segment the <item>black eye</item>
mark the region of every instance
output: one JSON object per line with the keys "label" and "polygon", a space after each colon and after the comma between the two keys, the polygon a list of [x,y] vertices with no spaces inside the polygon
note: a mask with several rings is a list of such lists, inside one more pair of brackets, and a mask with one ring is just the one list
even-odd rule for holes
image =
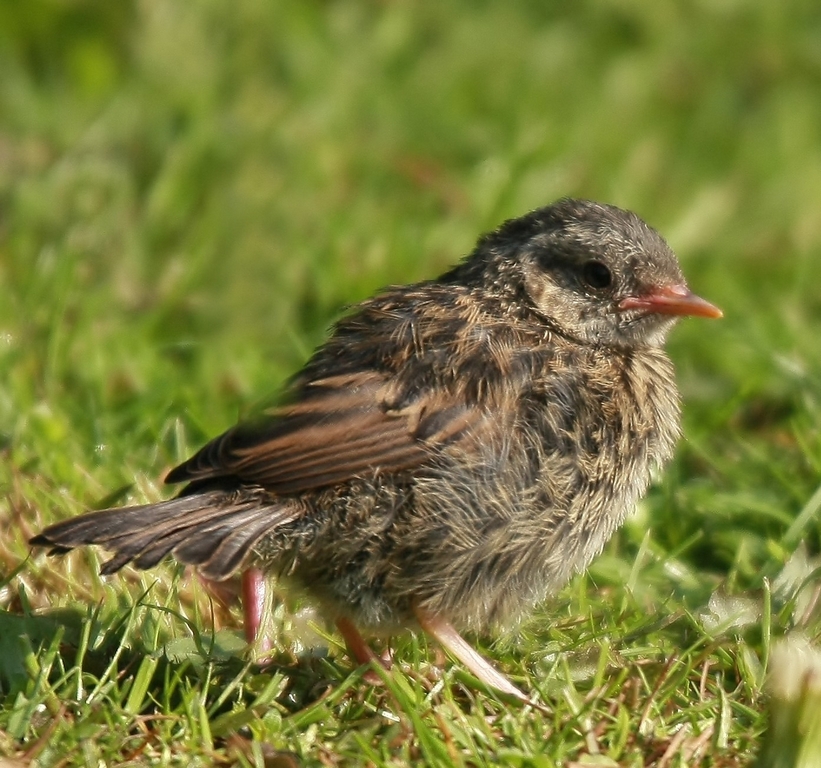
{"label": "black eye", "polygon": [[585,282],[591,287],[595,289],[601,289],[609,287],[612,283],[612,275],[610,270],[606,265],[599,261],[591,260],[584,264],[582,270],[582,275]]}

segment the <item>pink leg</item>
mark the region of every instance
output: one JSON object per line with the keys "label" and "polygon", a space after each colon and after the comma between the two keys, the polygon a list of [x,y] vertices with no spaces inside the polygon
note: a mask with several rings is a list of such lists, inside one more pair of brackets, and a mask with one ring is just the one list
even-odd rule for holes
{"label": "pink leg", "polygon": [[216,581],[205,578],[199,572],[195,571],[197,577],[213,598],[221,605],[225,608],[229,609],[236,605],[239,594],[236,584],[231,581]]}
{"label": "pink leg", "polygon": [[423,630],[436,639],[445,649],[449,651],[471,671],[480,681],[489,686],[529,704],[534,704],[527,695],[518,688],[504,675],[495,668],[468,643],[459,634],[450,623],[440,617],[429,615],[417,607],[415,613],[419,624]]}
{"label": "pink leg", "polygon": [[367,644],[351,620],[345,617],[341,617],[336,620],[336,625],[346,644],[349,651],[354,658],[360,665],[369,664],[373,661],[378,661],[378,658],[371,648]]}
{"label": "pink leg", "polygon": [[[352,621],[344,616],[336,620],[336,625],[345,642],[349,652],[360,665],[370,665],[372,661],[377,663],[387,670],[391,668],[391,659],[388,651],[381,657],[377,656],[363,638]],[[363,675],[363,680],[373,685],[380,685],[382,681],[378,674],[371,668]]]}
{"label": "pink leg", "polygon": [[271,650],[271,639],[260,632],[268,600],[265,577],[262,571],[257,568],[249,568],[242,573],[242,601],[245,637],[248,643],[254,645],[257,652],[263,654]]}

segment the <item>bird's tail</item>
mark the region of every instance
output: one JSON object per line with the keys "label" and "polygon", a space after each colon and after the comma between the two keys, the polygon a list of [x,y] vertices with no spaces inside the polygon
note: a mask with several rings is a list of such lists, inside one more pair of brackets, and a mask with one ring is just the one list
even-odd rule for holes
{"label": "bird's tail", "polygon": [[111,574],[130,562],[142,569],[153,567],[170,552],[179,561],[196,566],[199,572],[208,579],[219,581],[227,578],[240,569],[256,543],[267,533],[297,517],[296,505],[261,498],[258,494],[239,494],[217,489],[184,495],[171,500],[149,505],[95,511],[50,526],[30,540],[31,545],[50,547],[50,554],[64,553],[78,546],[98,544],[116,554],[101,567],[102,574]]}

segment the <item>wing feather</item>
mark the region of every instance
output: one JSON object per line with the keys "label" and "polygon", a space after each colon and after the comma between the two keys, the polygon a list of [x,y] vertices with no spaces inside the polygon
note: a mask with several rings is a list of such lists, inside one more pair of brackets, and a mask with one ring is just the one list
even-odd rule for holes
{"label": "wing feather", "polygon": [[296,402],[270,413],[263,421],[239,425],[209,443],[190,459],[169,473],[166,482],[200,482],[227,477],[244,484],[257,484],[276,494],[294,494],[324,487],[359,477],[405,472],[422,464],[443,447],[461,438],[487,417],[485,411],[441,390],[416,391],[412,398],[403,398],[394,379],[370,371],[327,378],[303,385]]}

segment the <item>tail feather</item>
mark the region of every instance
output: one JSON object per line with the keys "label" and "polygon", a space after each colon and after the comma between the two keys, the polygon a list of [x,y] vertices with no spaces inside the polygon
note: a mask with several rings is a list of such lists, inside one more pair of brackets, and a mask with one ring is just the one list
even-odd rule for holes
{"label": "tail feather", "polygon": [[103,574],[113,573],[130,562],[142,569],[153,567],[168,554],[173,554],[179,561],[196,566],[209,579],[224,580],[238,570],[262,536],[298,516],[297,505],[267,498],[258,493],[235,493],[213,490],[180,497],[156,504],[97,511],[50,526],[30,540],[31,545],[50,547],[50,554],[64,553],[78,546],[97,544],[115,553],[100,569]]}
{"label": "tail feather", "polygon": [[240,527],[233,527],[221,537],[196,539],[192,538],[174,550],[175,556],[186,562],[197,562],[199,570],[205,577],[217,581],[225,579],[241,567],[246,556],[253,548],[259,540],[272,530],[295,517],[293,508],[283,508],[281,504],[278,508],[263,508],[256,510],[256,515],[249,515]]}
{"label": "tail feather", "polygon": [[196,495],[183,496],[155,504],[93,511],[52,525],[30,540],[31,545],[53,547],[54,554],[66,552],[78,546],[93,544],[105,544],[108,540],[145,531],[210,507],[215,509],[226,499],[226,494],[217,490]]}
{"label": "tail feather", "polygon": [[[133,560],[137,566],[143,569],[153,567],[166,555],[182,543],[190,541],[207,543],[226,535],[237,525],[243,525],[246,516],[264,509],[269,516],[279,519],[276,513],[283,505],[259,507],[255,504],[245,503],[227,507],[207,507],[182,515],[172,515],[167,519],[146,529],[109,536],[105,539],[86,542],[101,544],[124,558],[126,562]],[[110,573],[119,568],[109,561],[104,567],[104,573]],[[198,561],[179,558],[194,565]],[[136,512],[143,508],[131,508]]]}

